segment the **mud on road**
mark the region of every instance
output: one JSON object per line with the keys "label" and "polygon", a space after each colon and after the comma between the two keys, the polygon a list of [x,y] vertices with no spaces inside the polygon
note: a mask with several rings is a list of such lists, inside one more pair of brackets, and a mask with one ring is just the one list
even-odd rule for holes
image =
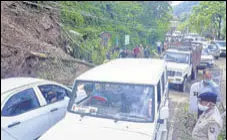
{"label": "mud on road", "polygon": [[[199,71],[198,75],[197,80],[191,81],[188,84],[188,90],[184,93],[176,91],[178,90],[172,89],[170,90],[169,94],[170,102],[169,100],[170,113],[170,117],[168,123],[168,130],[169,128],[168,135],[168,140],[192,140],[191,135],[193,129],[196,122],[196,116],[188,113],[189,95],[189,90],[192,84],[202,79],[202,71]],[[222,74],[221,76],[219,75],[215,75],[221,77],[221,91],[223,101],[223,105],[226,106],[226,57],[222,57],[217,60],[216,61],[214,69],[218,69],[221,70]],[[224,123],[224,127],[220,137],[225,138],[226,138],[226,134],[225,129],[226,125]],[[219,111],[222,113],[223,111],[224,110]]]}

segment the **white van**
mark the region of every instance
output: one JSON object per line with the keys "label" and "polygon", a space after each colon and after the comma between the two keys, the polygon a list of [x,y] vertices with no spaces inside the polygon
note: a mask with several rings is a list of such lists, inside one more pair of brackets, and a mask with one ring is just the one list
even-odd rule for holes
{"label": "white van", "polygon": [[68,107],[68,111],[65,118],[41,137],[40,140],[60,139],[66,139],[101,140],[112,139],[116,140],[120,139],[129,140],[165,140],[167,137],[167,120],[169,116],[168,99],[168,83],[166,66],[164,60],[156,59],[139,59],[127,58],[125,59],[117,59],[96,67],[88,71],[76,78],[73,88],[73,94]]}

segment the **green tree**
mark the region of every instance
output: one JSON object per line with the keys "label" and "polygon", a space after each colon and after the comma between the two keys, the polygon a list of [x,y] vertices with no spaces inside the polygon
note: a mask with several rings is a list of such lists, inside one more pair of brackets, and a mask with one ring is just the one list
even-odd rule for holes
{"label": "green tree", "polygon": [[[144,45],[148,45],[152,46],[157,40],[163,40],[166,33],[169,29],[169,25],[171,18],[171,7],[167,1],[158,2],[156,1],[149,2],[145,1],[104,1],[73,1],[71,2],[67,1],[64,2],[60,2],[59,7],[61,10],[61,21],[65,28],[65,30],[73,30],[80,33],[82,39],[78,40],[76,36],[72,36],[74,42],[77,41],[77,45],[73,45],[74,51],[74,57],[80,58],[86,55],[79,54],[82,53],[91,54],[92,61],[97,64],[100,64],[105,59],[105,55],[110,49],[116,45],[116,39],[118,35],[119,48],[124,46],[124,37],[126,34],[130,35],[130,44],[126,46],[130,49],[141,43]],[[112,37],[107,48],[102,48],[100,45],[100,39],[99,34],[104,31],[107,31],[111,33]],[[115,53],[113,57],[117,56]]]}
{"label": "green tree", "polygon": [[209,31],[211,28],[214,32],[215,30],[215,35],[216,35],[218,39],[220,39],[222,27],[221,23],[225,20],[226,10],[226,2],[224,1],[201,1],[198,6],[196,6],[194,7],[191,15],[187,22],[189,23],[190,29],[199,32],[197,33],[202,33],[205,31]]}

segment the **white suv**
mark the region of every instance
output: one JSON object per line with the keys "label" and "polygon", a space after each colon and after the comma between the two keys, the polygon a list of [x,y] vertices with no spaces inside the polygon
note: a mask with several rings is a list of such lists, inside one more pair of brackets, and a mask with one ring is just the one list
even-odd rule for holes
{"label": "white suv", "polygon": [[[104,140],[108,139],[141,140],[165,140],[167,137],[167,119],[169,115],[168,108],[168,81],[166,75],[166,68],[164,60],[154,59],[131,59],[127,58],[125,59],[117,59],[96,67],[79,76],[75,81],[73,89],[73,96],[70,101],[68,108],[68,111],[65,118],[40,138],[40,140],[63,139]],[[77,100],[77,96],[83,97],[82,95],[87,95],[82,99]]]}
{"label": "white suv", "polygon": [[164,57],[164,58],[167,64],[168,76],[169,83],[172,85],[177,85],[180,90],[180,91],[184,92],[186,89],[187,80],[191,77],[193,71],[192,64],[191,56],[192,56],[190,51],[185,51],[174,49],[169,49],[165,52]]}

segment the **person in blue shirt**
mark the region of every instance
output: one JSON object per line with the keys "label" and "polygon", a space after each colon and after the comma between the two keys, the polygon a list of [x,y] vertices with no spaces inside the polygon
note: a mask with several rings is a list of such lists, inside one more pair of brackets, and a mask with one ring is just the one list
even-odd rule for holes
{"label": "person in blue shirt", "polygon": [[203,72],[203,80],[195,83],[193,84],[192,85],[190,91],[190,95],[189,108],[189,112],[193,113],[197,112],[198,114],[198,118],[202,113],[204,111],[199,110],[197,104],[197,97],[202,93],[208,92],[212,92],[216,94],[217,94],[217,102],[219,102],[221,101],[220,88],[214,81],[211,80],[212,76],[210,72],[211,71],[209,71],[205,69]]}

